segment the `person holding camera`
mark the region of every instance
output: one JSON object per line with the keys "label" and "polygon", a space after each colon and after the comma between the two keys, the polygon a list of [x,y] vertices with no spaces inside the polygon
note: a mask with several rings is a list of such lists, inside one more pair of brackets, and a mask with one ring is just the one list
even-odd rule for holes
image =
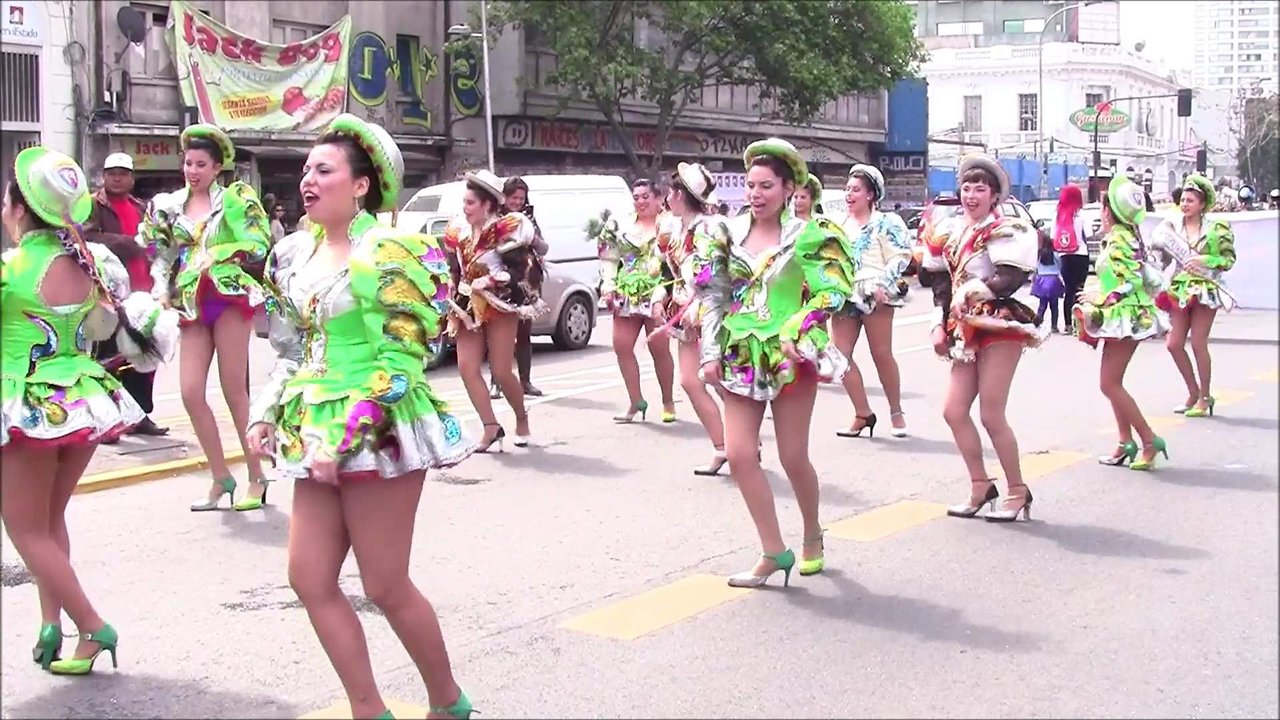
{"label": "person holding camera", "polygon": [[[531,259],[543,267],[543,272],[536,274],[538,282],[534,290],[540,294],[541,290],[541,281],[545,274],[544,258],[548,251],[549,247],[542,235],[534,214],[534,206],[528,202],[528,184],[519,176],[512,176],[504,182],[505,207],[507,212],[520,213],[526,216],[532,223],[535,235],[531,246],[534,252]],[[531,384],[531,373],[532,351],[531,339],[532,319],[521,319],[518,324],[515,353],[518,375],[523,387],[524,394],[530,396],[542,396],[543,392]],[[500,398],[502,394],[499,384],[493,379],[491,370],[490,395],[494,400]]]}

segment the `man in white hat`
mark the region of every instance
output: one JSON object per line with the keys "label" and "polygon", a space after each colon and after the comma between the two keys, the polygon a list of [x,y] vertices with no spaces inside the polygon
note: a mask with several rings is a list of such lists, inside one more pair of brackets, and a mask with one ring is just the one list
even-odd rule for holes
{"label": "man in white hat", "polygon": [[[145,204],[132,194],[134,183],[134,162],[129,154],[119,152],[108,155],[103,165],[103,187],[94,195],[92,212],[85,226],[87,239],[105,245],[118,257],[128,272],[132,291],[150,292],[152,283],[146,251],[136,240],[138,227],[145,212]],[[121,383],[148,416],[132,430],[131,434],[161,436],[168,433],[168,428],[158,426],[148,417],[154,410],[153,395],[154,373],[139,373],[123,365],[113,338],[97,344],[94,356],[117,376]]]}

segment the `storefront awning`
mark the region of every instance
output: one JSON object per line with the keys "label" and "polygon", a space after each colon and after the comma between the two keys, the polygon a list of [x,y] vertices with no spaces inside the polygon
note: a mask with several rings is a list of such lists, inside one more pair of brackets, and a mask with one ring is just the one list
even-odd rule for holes
{"label": "storefront awning", "polygon": [[[277,131],[232,129],[226,131],[237,147],[253,153],[299,148],[310,148],[319,134],[311,132]],[[98,123],[91,126],[91,132],[96,135],[153,137],[160,138],[177,138],[181,134],[177,125],[138,124],[130,123]],[[440,148],[448,146],[452,143],[449,137],[439,135],[393,134],[393,138],[403,151],[409,148]],[[274,155],[263,155],[270,158]]]}

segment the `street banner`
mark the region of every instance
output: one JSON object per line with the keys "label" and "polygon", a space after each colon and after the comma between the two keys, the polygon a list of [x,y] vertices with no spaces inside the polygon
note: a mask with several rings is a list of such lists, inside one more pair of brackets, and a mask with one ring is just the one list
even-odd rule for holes
{"label": "street banner", "polygon": [[347,15],[326,30],[304,41],[281,45],[256,40],[228,28],[182,0],[172,0],[166,34],[171,48],[184,105],[197,107],[200,121],[228,129],[313,131],[321,128],[345,109],[351,17]]}

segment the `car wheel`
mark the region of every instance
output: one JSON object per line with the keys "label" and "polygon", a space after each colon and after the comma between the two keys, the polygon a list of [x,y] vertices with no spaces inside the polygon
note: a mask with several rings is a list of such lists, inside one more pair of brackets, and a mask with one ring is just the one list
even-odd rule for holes
{"label": "car wheel", "polygon": [[589,300],[584,294],[579,293],[570,297],[562,307],[552,339],[555,347],[562,350],[579,350],[588,346],[592,333],[592,311]]}

